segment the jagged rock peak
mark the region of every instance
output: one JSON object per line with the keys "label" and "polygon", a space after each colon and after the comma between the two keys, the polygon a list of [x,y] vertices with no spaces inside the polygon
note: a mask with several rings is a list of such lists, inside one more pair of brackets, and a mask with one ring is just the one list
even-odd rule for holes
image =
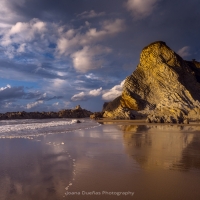
{"label": "jagged rock peak", "polygon": [[73,109],[76,110],[82,110],[81,106],[79,105],[78,105]]}
{"label": "jagged rock peak", "polygon": [[143,49],[140,56],[140,61],[135,71],[131,75],[126,78],[123,89],[122,95],[115,100],[104,107],[104,111],[108,111],[111,113],[105,112],[110,116],[112,115],[116,116],[118,112],[113,111],[120,106],[138,111],[145,110],[148,115],[149,110],[153,110],[157,115],[164,112],[170,115],[174,114],[175,115],[187,115],[190,111],[196,107],[200,107],[200,63],[194,60],[192,61],[185,61],[177,54],[167,46],[165,42],[161,41],[157,41],[150,44]]}

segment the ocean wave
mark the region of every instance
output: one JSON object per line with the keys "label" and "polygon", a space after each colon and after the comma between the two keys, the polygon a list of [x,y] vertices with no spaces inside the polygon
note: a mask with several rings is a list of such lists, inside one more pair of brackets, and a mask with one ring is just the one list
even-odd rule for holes
{"label": "ocean wave", "polygon": [[94,121],[87,119],[81,120],[79,119],[81,123],[77,123],[77,119],[53,119],[55,120],[50,119],[34,120],[29,119],[27,120],[4,120],[4,121],[0,123],[0,138],[11,138],[26,137],[24,138],[31,137],[36,137],[49,134],[62,133],[66,132],[71,131],[86,129],[98,126],[101,125]]}

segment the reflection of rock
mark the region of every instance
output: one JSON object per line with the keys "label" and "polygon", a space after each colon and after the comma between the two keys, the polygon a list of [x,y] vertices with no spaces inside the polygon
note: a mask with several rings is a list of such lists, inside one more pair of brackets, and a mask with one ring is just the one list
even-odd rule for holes
{"label": "reflection of rock", "polygon": [[183,118],[185,117],[181,114],[182,115],[173,115],[175,116],[168,114],[170,115],[164,114],[166,115],[153,115],[155,114],[147,116],[146,122],[151,123],[170,123],[185,124],[189,124],[189,120],[187,118]]}
{"label": "reflection of rock", "polygon": [[130,135],[134,135],[134,133],[143,131],[147,131],[149,128],[148,126],[144,125],[139,125],[141,126],[135,125],[119,125],[120,129],[124,132],[124,137],[127,137],[128,133]]}
{"label": "reflection of rock", "polygon": [[198,134],[196,134],[193,138],[192,142],[190,142],[186,148],[182,151],[182,157],[179,161],[179,162],[174,164],[173,167],[173,169],[184,170],[188,170],[196,168],[196,169],[200,169],[200,135]]}
{"label": "reflection of rock", "polygon": [[200,168],[200,136],[194,132],[200,132],[200,126],[196,127],[188,126],[173,126],[169,125],[159,126],[142,126],[130,126],[120,126],[123,131],[124,129],[124,140],[125,148],[128,154],[134,158],[144,169],[153,169],[158,168],[183,170],[192,167]]}

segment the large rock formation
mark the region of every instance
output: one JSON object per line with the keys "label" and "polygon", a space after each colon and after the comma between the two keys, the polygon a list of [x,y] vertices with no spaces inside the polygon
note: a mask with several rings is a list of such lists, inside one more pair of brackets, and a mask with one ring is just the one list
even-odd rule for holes
{"label": "large rock formation", "polygon": [[123,89],[122,95],[118,97],[110,103],[104,105],[103,112],[105,110],[104,117],[113,117],[111,118],[123,117],[121,111],[118,113],[119,108],[129,109],[132,113],[134,110],[136,117],[138,113],[145,115],[149,115],[149,122],[154,121],[156,118],[155,122],[166,122],[171,116],[171,122],[183,122],[185,118],[190,117],[191,119],[194,113],[195,115],[195,119],[199,118],[199,114],[197,111],[200,106],[200,63],[194,60],[192,61],[185,61],[165,44],[165,42],[159,41],[150,44],[142,50],[140,57],[140,62],[134,72],[126,78]]}

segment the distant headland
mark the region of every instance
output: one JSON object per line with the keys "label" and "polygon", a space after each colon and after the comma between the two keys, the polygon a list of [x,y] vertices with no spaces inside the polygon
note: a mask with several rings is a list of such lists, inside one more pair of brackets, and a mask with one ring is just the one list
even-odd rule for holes
{"label": "distant headland", "polygon": [[18,119],[39,119],[56,118],[83,118],[88,117],[93,113],[87,110],[83,109],[82,109],[80,105],[78,105],[73,109],[67,109],[56,112],[24,112],[26,111],[18,112],[9,112],[2,114],[0,114],[0,120]]}

